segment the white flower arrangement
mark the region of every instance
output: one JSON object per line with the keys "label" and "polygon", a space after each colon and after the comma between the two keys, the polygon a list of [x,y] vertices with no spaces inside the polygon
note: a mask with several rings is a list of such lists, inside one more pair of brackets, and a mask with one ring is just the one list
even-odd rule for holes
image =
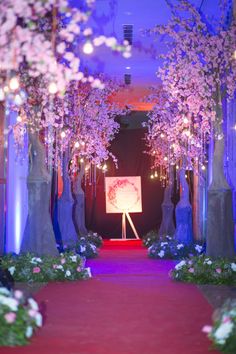
{"label": "white flower arrangement", "polygon": [[33,334],[36,329],[37,328],[42,326],[42,316],[39,310],[38,304],[34,299],[30,298],[27,300],[25,299],[22,291],[16,290],[11,292],[5,288],[0,288],[0,346],[10,346],[23,345],[27,344],[28,340]]}
{"label": "white flower arrangement", "polygon": [[37,282],[60,281],[70,280],[85,279],[90,277],[85,267],[85,262],[84,258],[79,255],[72,252],[66,252],[57,257],[44,256],[36,257],[31,254],[24,254],[16,256],[11,255],[7,255],[2,257],[2,263],[4,267],[8,269],[10,273],[14,276],[15,281],[32,282]]}
{"label": "white flower arrangement", "polygon": [[208,337],[213,341],[214,346],[222,352],[231,353],[236,353],[236,300],[227,300],[225,304],[219,309],[215,311],[214,316],[215,319],[212,327],[208,325],[203,327],[202,332],[207,333]]}
{"label": "white flower arrangement", "polygon": [[187,245],[188,244],[179,243],[176,239],[168,235],[163,238],[157,239],[159,240],[152,239],[156,241],[151,242],[151,240],[150,236],[148,241],[148,238],[144,239],[146,244],[152,243],[151,244],[148,248],[148,255],[153,258],[168,259],[179,259],[184,258],[190,255],[198,255],[202,253],[203,251],[203,246],[199,244]]}
{"label": "white flower arrangement", "polygon": [[183,260],[175,266],[175,267],[171,272],[171,277],[179,281],[190,282],[201,284],[221,284],[236,285],[236,262],[230,262],[226,259],[211,259],[202,255],[198,256]]}

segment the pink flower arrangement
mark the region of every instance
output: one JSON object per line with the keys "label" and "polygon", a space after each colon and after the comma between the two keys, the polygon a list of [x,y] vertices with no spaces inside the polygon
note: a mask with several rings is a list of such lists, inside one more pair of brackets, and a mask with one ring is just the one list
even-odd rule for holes
{"label": "pink flower arrangement", "polygon": [[195,269],[194,271],[194,268],[190,268],[187,270],[191,273],[194,273]]}
{"label": "pink flower arrangement", "polygon": [[41,271],[40,267],[34,267],[33,269],[33,273],[36,273],[34,274],[39,273],[41,272]]}
{"label": "pink flower arrangement", "polygon": [[220,268],[216,268],[216,272],[219,274],[223,273],[222,272],[222,269]]}
{"label": "pink flower arrangement", "polygon": [[4,316],[5,319],[8,324],[11,324],[15,322],[16,318],[16,313],[12,312],[8,312],[10,313],[6,313]]}

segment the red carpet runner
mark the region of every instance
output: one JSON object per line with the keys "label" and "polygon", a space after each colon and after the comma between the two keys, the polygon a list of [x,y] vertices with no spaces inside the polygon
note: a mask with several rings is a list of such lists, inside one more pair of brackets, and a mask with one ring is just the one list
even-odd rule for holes
{"label": "red carpet runner", "polygon": [[46,308],[46,317],[44,326],[33,339],[29,346],[20,348],[0,348],[0,354],[207,354],[210,343],[201,331],[203,325],[211,323],[212,309],[195,286],[172,282],[168,277],[168,272],[172,266],[172,262],[151,260],[147,258],[146,250],[137,245],[124,244],[123,246],[111,246],[107,245],[101,250],[99,258],[88,262],[94,276],[92,280],[67,283],[59,283],[49,284],[38,293],[37,298]]}

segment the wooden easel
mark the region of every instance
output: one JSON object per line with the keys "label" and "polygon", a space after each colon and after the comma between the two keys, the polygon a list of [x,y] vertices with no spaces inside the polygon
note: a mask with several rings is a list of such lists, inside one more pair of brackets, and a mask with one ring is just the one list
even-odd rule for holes
{"label": "wooden easel", "polygon": [[128,239],[126,237],[126,216],[128,220],[133,231],[136,238],[136,239],[140,239],[136,229],[130,216],[128,212],[124,212],[122,215],[122,239],[124,240]]}

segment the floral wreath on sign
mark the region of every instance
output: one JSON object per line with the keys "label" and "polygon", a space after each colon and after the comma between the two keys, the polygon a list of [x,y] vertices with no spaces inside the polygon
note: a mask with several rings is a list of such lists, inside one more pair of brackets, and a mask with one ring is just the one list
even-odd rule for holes
{"label": "floral wreath on sign", "polygon": [[136,197],[136,198],[132,205],[129,208],[129,209],[138,203],[139,199],[140,199],[138,191],[138,189],[135,185],[135,184],[131,182],[127,179],[119,179],[113,183],[109,188],[108,193],[108,198],[110,202],[116,209],[120,209],[118,205],[116,204],[118,203],[117,198],[117,192],[121,189],[123,189],[127,187],[128,186],[132,186],[130,187],[134,190]]}

